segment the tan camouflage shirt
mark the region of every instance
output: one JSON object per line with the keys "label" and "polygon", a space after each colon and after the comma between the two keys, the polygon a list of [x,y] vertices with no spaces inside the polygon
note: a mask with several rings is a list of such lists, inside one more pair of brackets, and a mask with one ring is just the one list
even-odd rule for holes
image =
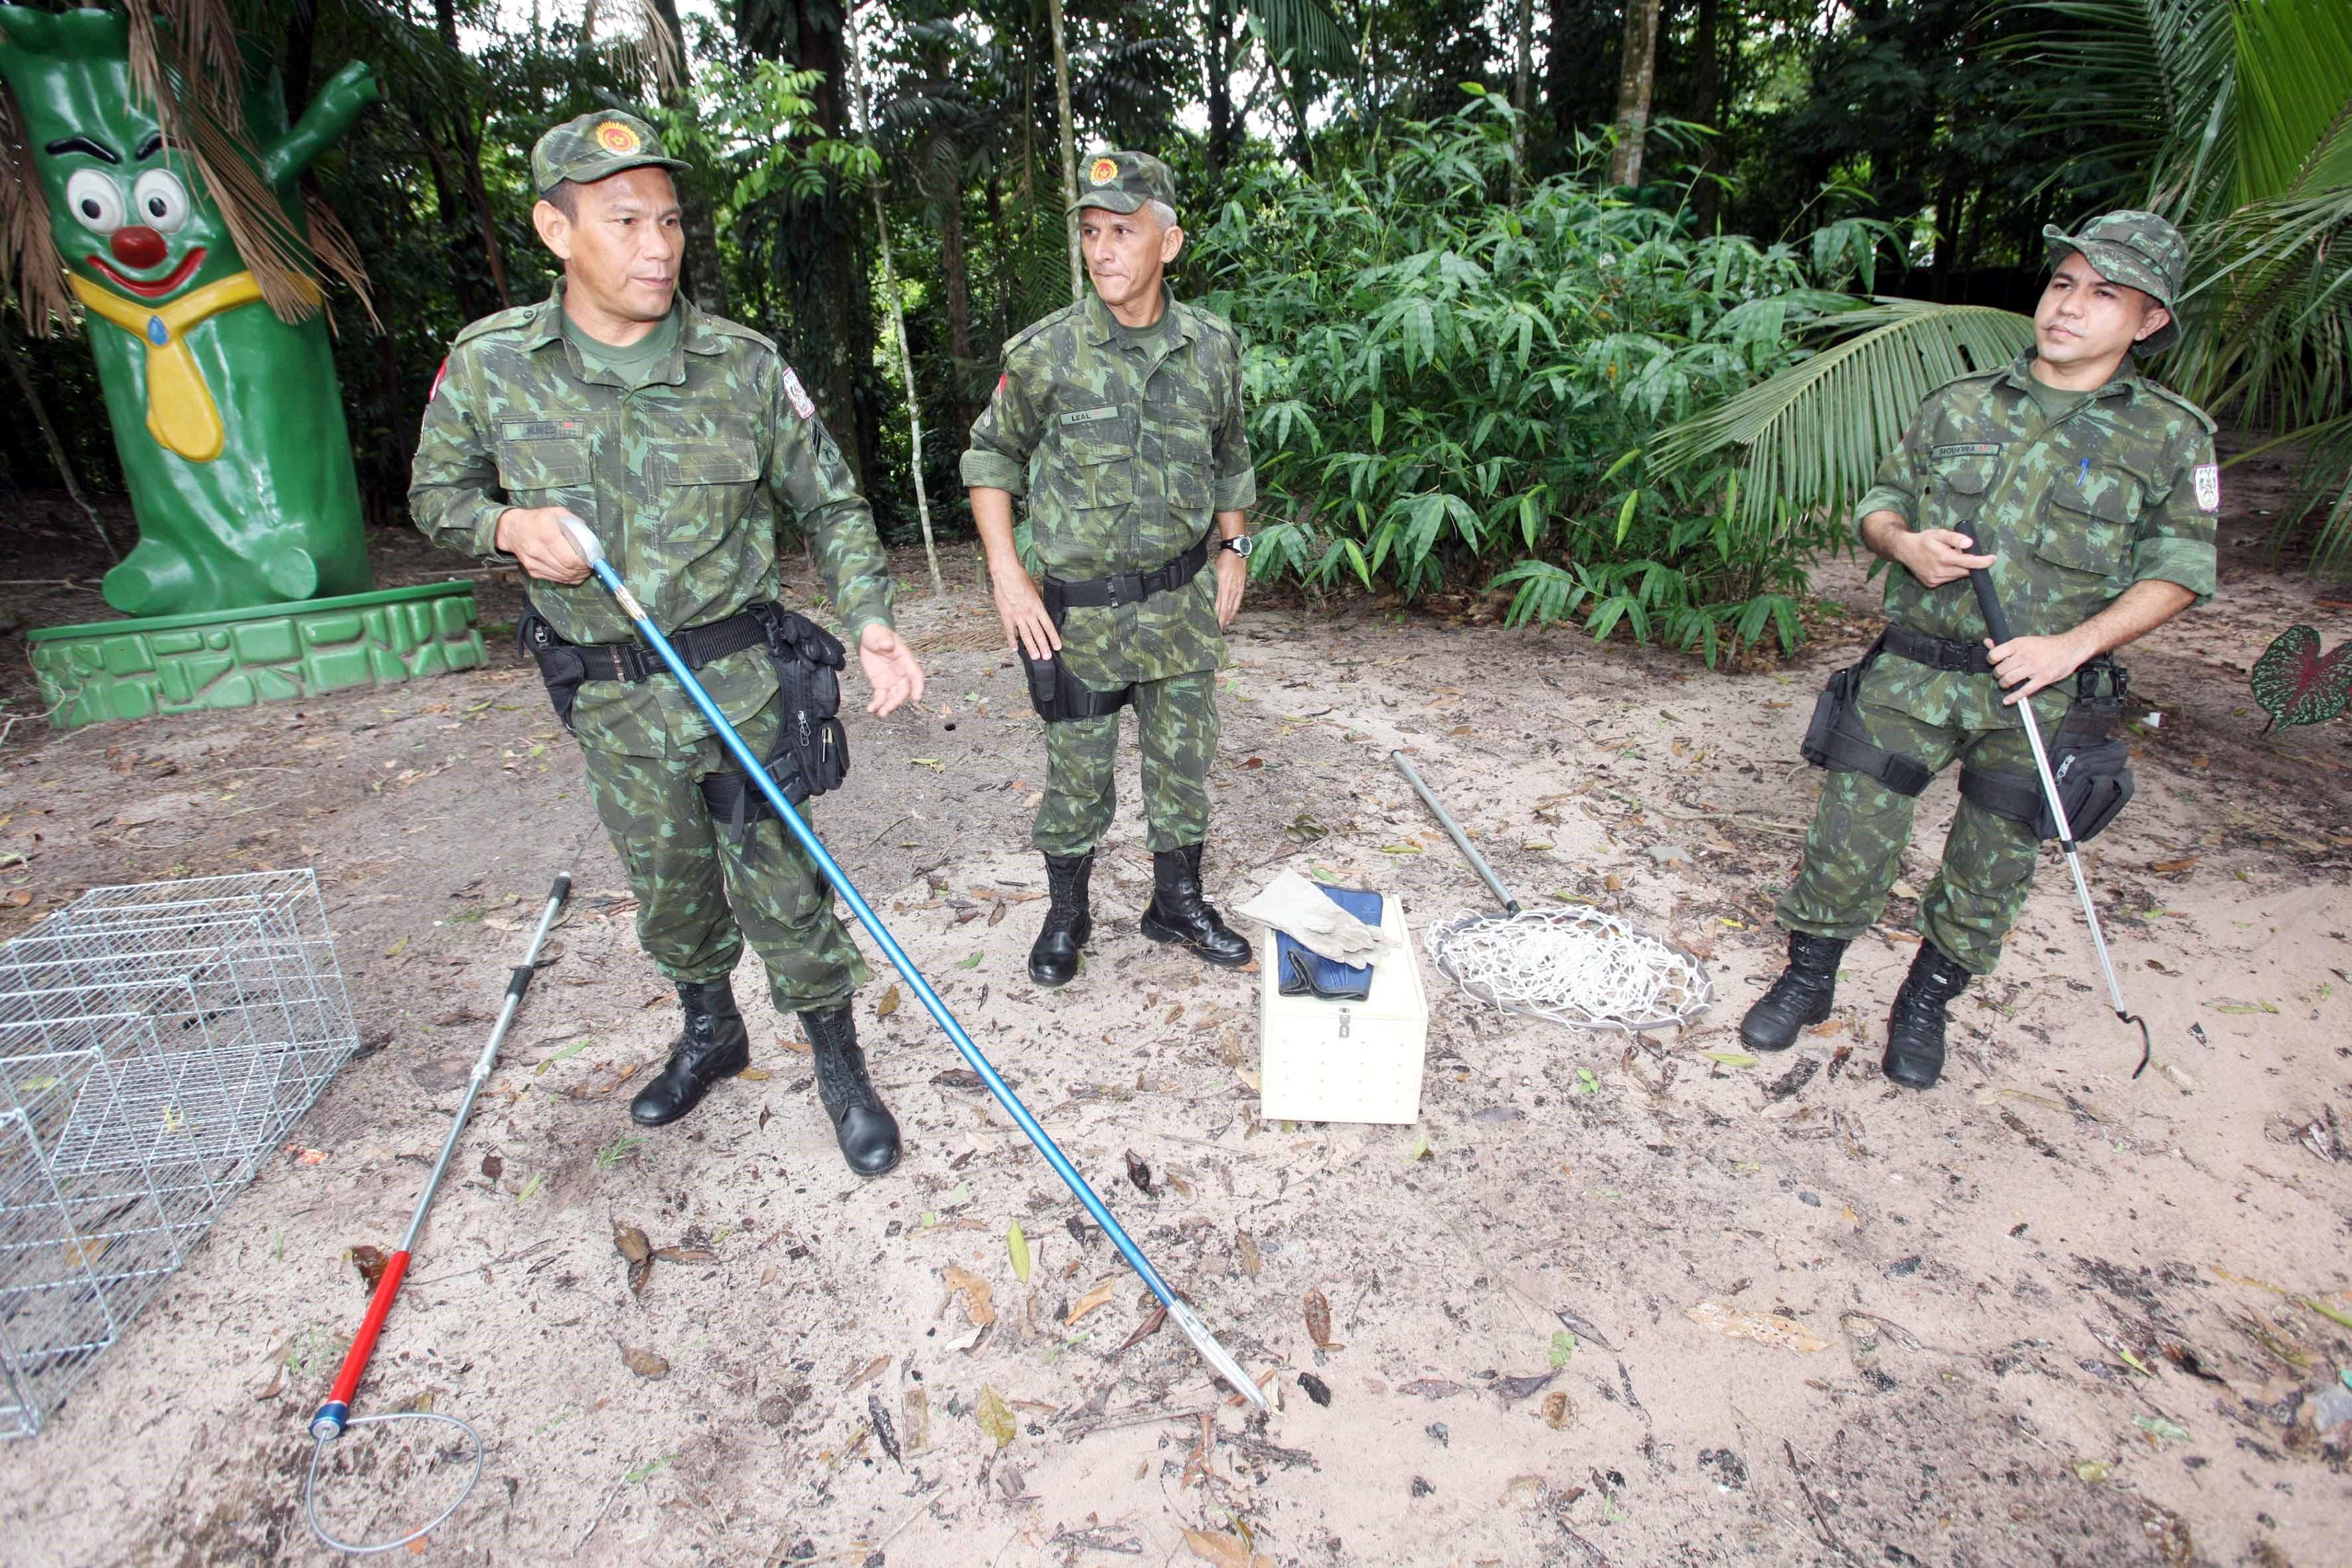
{"label": "tan camouflage shirt", "polygon": [[[1221,317],[1175,300],[1171,290],[1159,330],[1129,342],[1096,294],[1044,319],[1007,342],[996,394],[973,426],[961,471],[965,484],[1025,496],[1032,540],[1048,574],[1071,581],[1155,569],[1181,554],[1213,530],[1214,513],[1254,506],[1257,490],[1245,433],[1238,338]],[[1223,661],[1223,641],[1214,616],[1214,557],[1187,588],[1155,595],[1139,605],[1071,608],[1062,629],[1066,662],[1076,678],[1100,689],[1213,669]]]}
{"label": "tan camouflage shirt", "polygon": [[[1989,570],[2014,635],[2057,635],[2084,623],[2137,581],[2175,582],[2205,601],[2215,591],[2219,482],[2210,419],[2195,405],[2129,370],[2049,421],[2031,389],[2030,355],[2006,367],[1958,379],[1933,392],[1856,508],[1856,520],[1876,510],[1895,511],[1916,531],[1945,528],[1968,533],[1998,560]],[[1935,723],[1981,729],[2013,726],[1994,677],[1940,672],[1889,657],[1874,667],[1864,695]],[[1987,632],[1968,578],[1929,590],[1900,566],[1888,566],[1885,605],[1890,623],[1948,639],[1981,642]],[[2046,721],[2063,712],[2063,683],[2035,702]]]}
{"label": "tan camouflage shirt", "polygon": [[[891,624],[891,591],[886,559],[868,508],[801,384],[767,337],[681,301],[677,350],[635,389],[608,370],[588,371],[562,329],[562,282],[547,301],[483,318],[458,333],[425,413],[412,472],[411,515],[430,540],[473,555],[496,557],[496,521],[508,507],[565,506],[596,531],[616,569],[666,633],[718,621],[777,593],[777,502],[794,511],[852,644],[867,624]],[[607,680],[583,683],[572,716],[582,743],[634,755],[673,755],[708,735],[708,727],[673,679],[664,676],[634,685]],[[533,580],[530,596],[560,635],[577,643],[635,642],[634,629],[593,579],[571,586]],[[700,671],[704,684],[731,721],[751,719],[776,690],[766,651],[754,647],[715,661]]]}

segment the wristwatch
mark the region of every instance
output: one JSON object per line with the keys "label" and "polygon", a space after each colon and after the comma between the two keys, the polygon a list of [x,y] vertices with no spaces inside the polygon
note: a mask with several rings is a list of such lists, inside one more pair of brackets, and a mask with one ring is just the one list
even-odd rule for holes
{"label": "wristwatch", "polygon": [[1246,561],[1255,547],[1254,536],[1246,534],[1220,539],[1218,549],[1227,551]]}

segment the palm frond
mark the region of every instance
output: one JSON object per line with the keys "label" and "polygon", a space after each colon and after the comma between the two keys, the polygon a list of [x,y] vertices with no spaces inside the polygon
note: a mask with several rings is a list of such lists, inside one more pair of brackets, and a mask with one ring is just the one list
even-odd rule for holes
{"label": "palm frond", "polygon": [[1883,299],[1833,319],[1834,329],[1853,334],[1705,413],[1670,426],[1648,448],[1651,474],[1661,479],[1691,468],[1710,456],[1736,449],[1746,452],[1739,495],[1743,520],[1755,527],[1778,526],[1782,520],[1843,507],[1868,488],[1879,461],[1897,444],[1929,391],[1957,377],[2010,362],[2032,343],[2031,318],[1993,308]]}
{"label": "palm frond", "polygon": [[2272,199],[2304,185],[2312,156],[2352,108],[2352,7],[2340,0],[2239,0],[2233,7],[2237,122],[2234,206]]}
{"label": "palm frond", "polygon": [[1327,0],[1248,0],[1248,17],[1263,32],[1270,58],[1296,68],[1305,67],[1342,74],[1353,71],[1357,57],[1357,43]]}

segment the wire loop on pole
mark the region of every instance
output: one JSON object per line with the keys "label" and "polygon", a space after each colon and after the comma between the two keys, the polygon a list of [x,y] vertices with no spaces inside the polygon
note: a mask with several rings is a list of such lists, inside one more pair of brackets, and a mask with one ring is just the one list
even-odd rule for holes
{"label": "wire loop on pole", "polygon": [[350,1417],[348,1426],[405,1421],[439,1422],[461,1430],[472,1445],[472,1469],[456,1498],[423,1526],[393,1541],[369,1543],[347,1542],[329,1533],[319,1519],[316,1500],[320,1463],[334,1440],[320,1440],[315,1446],[306,1481],[304,1501],[306,1518],[318,1540],[331,1548],[354,1556],[393,1551],[424,1538],[447,1520],[466,1502],[478,1483],[485,1459],[485,1447],[478,1431],[459,1417],[435,1412],[409,1411]]}

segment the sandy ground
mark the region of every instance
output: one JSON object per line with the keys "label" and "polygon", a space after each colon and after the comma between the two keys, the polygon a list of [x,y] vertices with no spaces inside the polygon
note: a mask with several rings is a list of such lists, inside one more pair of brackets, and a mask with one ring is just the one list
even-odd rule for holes
{"label": "sandy ground", "polygon": [[[0,1558],[12,1564],[323,1563],[300,1515],[304,1430],[364,1302],[349,1248],[394,1247],[549,876],[572,865],[581,892],[460,1154],[359,1404],[462,1415],[489,1446],[481,1486],[416,1555],[431,1563],[1055,1564],[2347,1563],[2352,1177],[2352,733],[2342,723],[2262,739],[2242,672],[2291,621],[2352,633],[2352,607],[2233,554],[2223,596],[2140,651],[2139,799],[2093,848],[2093,885],[2132,1001],[2153,1026],[2158,1066],[2132,1081],[2137,1039],[2108,1015],[2069,881],[2051,858],[2000,973],[1964,995],[1945,1084],[1914,1095],[1875,1072],[1885,1006],[1916,947],[1904,929],[1957,796],[1936,784],[1889,921],[1852,950],[1836,1016],[1783,1059],[1741,1058],[1737,1016],[1778,966],[1769,900],[1792,867],[1817,778],[1793,754],[1813,689],[1868,636],[1871,591],[1849,564],[1825,570],[1817,639],[1788,668],[1716,677],[1678,657],[1495,628],[1488,607],[1260,606],[1245,615],[1229,676],[1210,881],[1230,904],[1286,863],[1401,896],[1417,931],[1483,894],[1384,760],[1407,745],[1525,900],[1591,899],[1705,954],[1720,999],[1695,1029],[1627,1040],[1496,1015],[1446,993],[1435,973],[1423,1117],[1415,1128],[1260,1122],[1254,976],[1210,973],[1136,934],[1150,871],[1129,802],[1097,875],[1097,940],[1079,984],[1043,994],[1023,974],[1043,879],[1024,831],[1043,760],[1019,682],[961,560],[945,600],[910,593],[904,618],[934,669],[926,712],[852,724],[856,767],[819,822],[902,941],[1172,1281],[1282,1397],[1271,1420],[1245,1419],[1172,1330],[1120,1348],[1145,1319],[1140,1288],[901,988],[877,971],[859,1016],[909,1145],[897,1174],[861,1184],[838,1163],[801,1055],[746,974],[758,1067],[675,1130],[635,1134],[624,1102],[676,1028],[581,792],[578,759],[509,652],[488,672],[303,706],[53,735],[22,723],[0,751],[8,931],[94,884],[307,863],[318,870],[367,1048],[37,1438],[0,1448]],[[355,1434],[328,1481],[331,1516],[353,1532],[394,1533],[450,1495],[449,1456]],[[633,1287],[617,1227],[671,1249]],[[394,541],[383,575],[417,581],[440,564]],[[1761,1342],[1717,1331],[1744,1313],[1786,1319]],[[511,616],[512,588],[490,584],[485,618]]]}

